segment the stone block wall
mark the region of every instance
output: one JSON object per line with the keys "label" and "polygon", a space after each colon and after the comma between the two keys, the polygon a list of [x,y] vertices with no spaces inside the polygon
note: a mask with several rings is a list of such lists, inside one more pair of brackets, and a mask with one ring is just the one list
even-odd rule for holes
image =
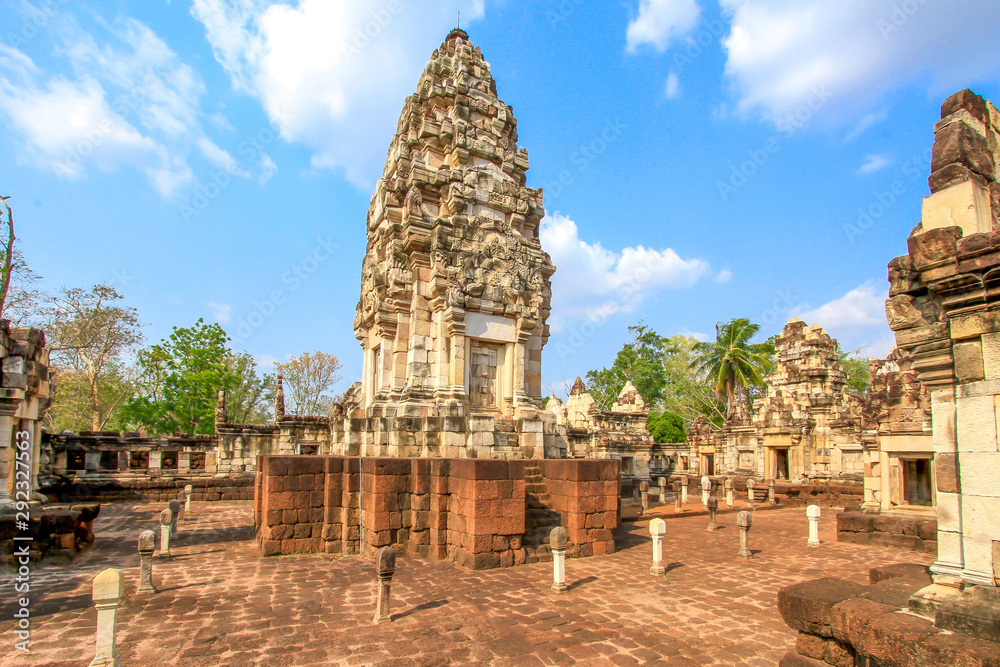
{"label": "stone block wall", "polygon": [[[781,589],[778,595],[778,609],[787,625],[799,633],[795,646],[779,661],[779,667],[929,667],[933,666],[992,667],[1000,664],[1000,643],[969,635],[968,629],[941,617],[934,621],[909,613],[908,604],[911,595],[931,581],[927,568],[919,565],[901,564],[870,570],[868,587],[832,577],[798,584]],[[969,610],[976,601],[968,601],[964,607]]]}
{"label": "stone block wall", "polygon": [[[15,550],[29,544],[29,556],[32,563],[45,560],[51,563],[68,564],[93,544],[95,537],[92,525],[100,512],[100,504],[87,504],[61,508],[35,509],[31,514],[27,532],[18,529],[15,514],[0,516],[0,565],[19,566]],[[30,536],[33,540],[15,542],[14,536]]]}
{"label": "stone block wall", "polygon": [[937,554],[937,521],[933,519],[924,519],[912,517],[869,514],[858,512],[845,512],[837,515],[837,527],[838,541],[859,544],[895,547],[915,551]]}
{"label": "stone block wall", "polygon": [[[255,492],[255,520],[258,544],[263,555],[298,553],[360,553],[370,558],[382,546],[392,546],[401,552],[454,562],[470,569],[505,567],[551,557],[534,513],[540,512],[553,516],[570,532],[569,557],[580,557],[614,552],[611,531],[617,524],[619,474],[617,461],[571,460],[513,461],[486,459],[426,459],[264,456],[259,458]],[[528,465],[540,476],[544,490],[527,492]],[[541,506],[529,508],[529,496]]]}
{"label": "stone block wall", "polygon": [[177,477],[154,479],[144,479],[65,482],[43,487],[43,493],[54,502],[166,502],[176,498],[187,484],[193,487],[192,501],[224,501],[253,500],[253,476],[219,478],[205,477],[186,478]]}

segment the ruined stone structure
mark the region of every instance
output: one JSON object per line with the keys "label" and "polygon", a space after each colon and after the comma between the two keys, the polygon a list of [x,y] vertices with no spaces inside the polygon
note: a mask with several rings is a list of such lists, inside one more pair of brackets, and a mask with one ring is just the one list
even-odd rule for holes
{"label": "ruined stone structure", "polygon": [[362,269],[361,292],[354,329],[364,351],[360,406],[362,422],[349,422],[334,431],[334,452],[342,454],[500,458],[543,457],[545,447],[541,409],[541,351],[548,337],[546,322],[550,306],[550,278],[555,269],[539,243],[538,228],[544,214],[541,191],[526,187],[527,150],[517,146],[517,130],[512,108],[499,100],[489,65],[462,29],[454,29],[431,57],[417,86],[417,93],[407,98],[367,215],[368,246]]}
{"label": "ruined stone structure", "polygon": [[802,320],[793,317],[786,325],[775,343],[775,370],[766,379],[766,395],[755,404],[756,412],[751,418],[744,405],[738,404],[721,432],[716,432],[704,419],[694,422],[688,432],[692,465],[701,475],[732,474],[780,480],[855,479],[860,482],[865,471],[860,429],[861,400],[846,393],[847,375],[837,361],[837,344],[817,323],[808,328]]}
{"label": "ruined stone structure", "polygon": [[[47,468],[49,460],[41,445],[41,423],[51,399],[50,390],[49,352],[46,346],[44,333],[40,330],[26,327],[10,327],[6,320],[0,320],[0,362],[2,369],[0,380],[0,513],[14,502],[18,468],[16,462],[19,452],[22,463],[30,452],[29,487],[35,500],[39,489],[39,471]],[[22,442],[31,444],[27,450],[21,448]]]}
{"label": "ruined stone structure", "polygon": [[[927,664],[989,665],[1000,659],[1000,536],[997,532],[1000,504],[998,428],[1000,421],[1000,301],[1000,186],[997,169],[1000,152],[1000,114],[994,105],[966,89],[945,100],[935,134],[929,196],[923,200],[921,223],[909,234],[908,253],[889,262],[890,289],[885,311],[901,354],[887,376],[897,375],[895,392],[890,389],[875,414],[881,434],[888,424],[882,453],[892,457],[894,432],[912,440],[925,436],[923,426],[930,397],[932,458],[923,439],[906,446],[916,451],[909,461],[926,461],[924,472],[901,465],[902,497],[923,500],[928,484],[937,512],[936,535],[937,558],[928,575],[921,566],[894,566],[891,572],[872,570],[870,588],[832,579],[808,582],[781,590],[778,605],[787,624],[800,631],[798,643],[782,661],[782,665],[878,664],[887,667]],[[883,470],[871,480],[886,478]]]}

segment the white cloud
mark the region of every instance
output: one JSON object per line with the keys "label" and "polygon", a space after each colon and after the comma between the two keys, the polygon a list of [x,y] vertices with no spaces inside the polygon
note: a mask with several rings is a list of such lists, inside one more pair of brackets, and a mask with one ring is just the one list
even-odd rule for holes
{"label": "white cloud", "polygon": [[265,371],[272,370],[277,363],[282,363],[282,360],[269,354],[259,354],[255,356],[255,360],[260,368]]}
{"label": "white cloud", "polygon": [[867,156],[865,161],[858,170],[858,175],[867,175],[881,170],[890,165],[891,163],[890,159],[885,155],[877,154],[873,154]]}
{"label": "white cloud", "polygon": [[732,278],[733,274],[731,270],[727,268],[723,268],[715,277],[715,282],[721,284],[726,283]]}
{"label": "white cloud", "polygon": [[432,52],[455,24],[456,11],[462,10],[463,23],[483,16],[483,0],[451,0],[417,5],[400,0],[382,0],[270,2],[263,0],[193,0],[192,14],[204,25],[208,42],[236,88],[257,98],[284,140],[310,148],[313,168],[342,170],[349,181],[366,190],[381,173],[385,153],[405,97],[416,89],[419,76]]}
{"label": "white cloud", "polygon": [[662,52],[667,48],[672,40],[683,36],[697,25],[700,14],[700,7],[697,0],[640,0],[638,17],[629,23],[626,36],[628,52],[635,52],[639,46],[647,44]]}
{"label": "white cloud", "polygon": [[[213,165],[223,168],[236,164],[232,157],[203,133],[201,103],[207,91],[199,76],[144,24],[131,18],[120,18],[112,24],[99,22],[103,44],[67,16],[59,36],[61,42],[55,53],[57,60],[66,63],[73,76],[43,72],[26,54],[0,43],[0,110],[24,140],[22,156],[41,168],[53,170],[59,177],[72,180],[85,178],[89,167],[108,172],[126,166],[145,174],[155,189],[168,198],[194,181],[194,172],[188,161],[192,145]],[[237,168],[232,174],[247,177],[251,174]]]}
{"label": "white cloud", "polygon": [[213,317],[221,324],[226,324],[231,320],[232,308],[231,304],[217,303],[213,301],[209,301],[206,305],[211,309]]}
{"label": "white cloud", "polygon": [[817,0],[721,0],[721,5],[731,17],[731,31],[722,41],[727,54],[726,71],[733,83],[741,112],[758,111],[766,118],[776,121],[801,108],[817,89],[829,89],[835,101],[831,106],[846,107],[862,111],[899,89],[917,81],[928,86],[935,96],[944,96],[1000,70],[1000,41],[996,40],[994,27],[1000,22],[1000,4],[993,0],[968,0],[962,3],[924,2],[901,3],[890,0],[841,0],[835,3]]}
{"label": "white cloud", "polygon": [[675,72],[671,72],[668,76],[665,87],[665,94],[668,99],[676,99],[680,94],[679,77]]}
{"label": "white cloud", "polygon": [[[553,281],[553,312],[573,318],[602,320],[615,313],[631,311],[646,298],[665,289],[692,287],[709,269],[708,263],[700,259],[683,260],[673,249],[656,250],[642,246],[627,247],[618,252],[606,249],[598,243],[589,243],[579,238],[578,228],[573,220],[560,214],[554,214],[543,219],[540,230],[541,246],[548,252],[557,268]],[[561,319],[557,318],[552,322],[554,330],[559,328]]]}
{"label": "white cloud", "polygon": [[869,281],[843,295],[813,310],[807,304],[792,309],[792,314],[796,314],[808,324],[817,323],[833,337],[838,339],[844,349],[849,351],[856,348],[863,348],[864,353],[870,356],[884,357],[894,345],[894,337],[887,324],[885,313],[885,303],[888,293],[887,288],[876,288],[874,281]]}
{"label": "white cloud", "polygon": [[865,114],[858,122],[854,128],[844,137],[844,143],[848,143],[862,134],[875,124],[884,120],[888,117],[888,110],[882,110],[882,111]]}
{"label": "white cloud", "polygon": [[683,328],[678,332],[682,335],[691,337],[698,341],[703,342],[709,340],[709,336],[704,333],[691,331],[686,328]]}

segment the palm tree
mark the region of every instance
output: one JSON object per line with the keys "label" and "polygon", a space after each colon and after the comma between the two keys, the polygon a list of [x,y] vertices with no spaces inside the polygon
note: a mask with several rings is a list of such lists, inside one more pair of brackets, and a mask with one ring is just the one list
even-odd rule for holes
{"label": "palm tree", "polygon": [[750,408],[750,388],[763,384],[763,378],[773,362],[774,349],[772,343],[750,343],[761,327],[745,318],[735,318],[729,322],[716,324],[716,341],[699,342],[694,348],[695,356],[691,366],[713,383],[716,396],[720,398],[725,397],[728,415],[732,416],[738,395]]}

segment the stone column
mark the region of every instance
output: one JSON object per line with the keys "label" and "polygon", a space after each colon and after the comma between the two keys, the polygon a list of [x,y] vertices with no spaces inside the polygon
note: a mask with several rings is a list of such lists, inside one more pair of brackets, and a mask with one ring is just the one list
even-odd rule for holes
{"label": "stone column", "polygon": [[662,543],[666,524],[664,520],[659,518],[653,518],[649,524],[649,530],[652,538],[653,552],[653,563],[650,569],[650,573],[656,575],[664,575],[666,570],[663,565],[662,548]]}
{"label": "stone column", "polygon": [[659,501],[661,505],[665,504],[666,488],[666,477],[660,477],[658,481],[659,489]]}
{"label": "stone column", "polygon": [[752,558],[752,554],[748,545],[748,538],[749,530],[752,524],[752,514],[745,510],[738,513],[737,518],[737,526],[739,530],[740,540],[740,547],[737,556],[746,559]]}
{"label": "stone column", "polygon": [[141,595],[152,594],[157,592],[152,580],[152,561],[155,544],[155,532],[148,530],[142,532],[138,539],[138,548],[140,559],[140,567],[139,582],[137,594]]}
{"label": "stone column", "polygon": [[16,456],[16,445],[13,440],[13,434],[15,422],[14,418],[19,402],[5,401],[0,402],[0,506],[13,504],[14,501],[11,496],[11,485],[15,475],[11,474]]}
{"label": "stone column", "polygon": [[395,570],[396,553],[392,547],[385,546],[379,549],[376,555],[375,564],[378,581],[378,590],[376,611],[372,622],[377,625],[383,622],[391,622],[390,603],[390,592],[391,580]]}
{"label": "stone column", "polygon": [[675,498],[675,512],[682,512],[682,483],[678,480],[673,481],[673,490]]}
{"label": "stone column", "polygon": [[170,543],[171,525],[173,521],[173,514],[169,508],[163,510],[160,514],[160,550],[158,556],[161,559],[168,559],[171,557],[170,550]]}
{"label": "stone column", "polygon": [[708,531],[714,531],[717,529],[716,518],[716,514],[718,507],[718,498],[712,496],[708,498],[707,505],[710,519],[707,528]]}
{"label": "stone column", "polygon": [[172,518],[170,526],[170,534],[171,538],[176,537],[177,533],[177,525],[180,513],[181,504],[179,500],[174,499],[169,501],[169,509],[172,514]]}
{"label": "stone column", "polygon": [[702,503],[705,508],[707,508],[709,495],[710,497],[712,483],[708,476],[702,476],[701,481]]}
{"label": "stone column", "polygon": [[566,550],[568,546],[568,534],[565,528],[558,526],[552,529],[550,533],[550,546],[553,556],[553,579],[552,590],[559,592],[564,592],[568,589],[566,584],[565,569]]}
{"label": "stone column", "polygon": [[688,500],[688,489],[689,479],[686,475],[681,477],[681,481],[682,487],[681,492],[682,504],[687,504]]}
{"label": "stone column", "polygon": [[810,504],[807,508],[806,513],[809,523],[809,535],[807,545],[813,547],[820,546],[819,533],[819,522],[821,514],[821,510],[819,506]]}
{"label": "stone column", "polygon": [[755,502],[755,495],[754,491],[755,487],[755,481],[752,477],[747,480],[746,484],[748,500],[747,507],[753,510]]}
{"label": "stone column", "polygon": [[193,491],[193,485],[186,485],[184,488],[185,497],[185,501],[184,506],[185,514],[190,514]]}
{"label": "stone column", "polygon": [[183,489],[178,494],[178,520],[183,521],[185,517],[185,507],[187,503],[186,493]]}
{"label": "stone column", "polygon": [[117,612],[120,601],[123,595],[123,578],[121,570],[113,568],[108,568],[96,576],[93,582],[93,599],[97,612],[96,649],[95,658],[90,662],[90,667],[116,667],[120,664],[115,649]]}
{"label": "stone column", "polygon": [[726,504],[727,508],[732,508],[734,505],[734,484],[732,479],[728,478],[725,480],[725,484]]}
{"label": "stone column", "polygon": [[641,503],[641,514],[644,515],[648,514],[648,499],[649,483],[646,481],[642,481],[639,487]]}
{"label": "stone column", "polygon": [[768,482],[768,501],[770,505],[775,505],[777,504],[775,484],[775,480],[771,478]]}

